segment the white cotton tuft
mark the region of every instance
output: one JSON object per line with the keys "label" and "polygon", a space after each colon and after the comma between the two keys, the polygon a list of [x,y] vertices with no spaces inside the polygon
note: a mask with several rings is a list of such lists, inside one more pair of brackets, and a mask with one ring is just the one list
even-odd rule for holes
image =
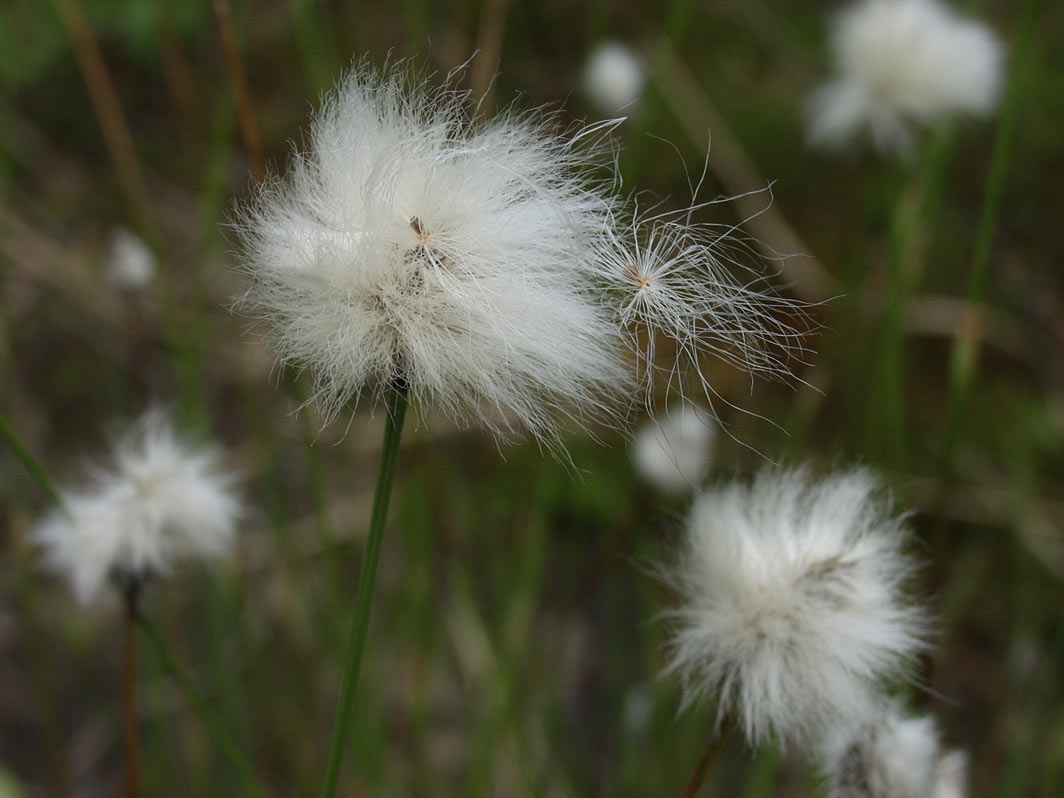
{"label": "white cotton tuft", "polygon": [[92,487],[60,492],[64,510],[55,510],[33,530],[34,541],[43,548],[46,567],[68,578],[80,602],[90,602],[109,576],[136,581],[168,571],[175,559],[218,558],[229,553],[242,507],[234,491],[234,476],[222,471],[217,450],[195,446],[180,440],[165,413],[155,409],[144,416],[115,446],[113,469],[96,469]]}
{"label": "white cotton tuft", "polygon": [[698,486],[707,474],[710,462],[711,448],[717,432],[716,423],[710,413],[698,406],[683,405],[668,411],[662,419],[649,419],[637,434],[633,446],[633,461],[640,476],[664,492],[676,494],[691,490]]}
{"label": "white cotton tuft", "polygon": [[928,123],[956,113],[987,114],[996,106],[1002,78],[1002,46],[993,32],[986,26],[962,16],[938,0],[864,0],[843,11],[836,19],[832,37],[833,55],[839,77],[819,90],[811,101],[810,141],[829,146],[840,145],[863,133],[869,134],[877,148],[886,152],[907,149],[911,143],[913,123]]}
{"label": "white cotton tuft", "polygon": [[932,793],[932,798],[967,798],[968,792],[968,754],[962,750],[950,750],[940,758],[936,768],[936,775],[934,791]]}
{"label": "white cotton tuft", "polygon": [[967,765],[964,753],[959,751],[942,752],[937,728],[931,716],[908,717],[897,704],[886,707],[880,716],[852,731],[835,729],[822,746],[827,768],[830,798],[964,798]]}
{"label": "white cotton tuft", "polygon": [[565,140],[551,131],[550,119],[510,113],[479,125],[466,115],[466,94],[427,86],[400,63],[378,72],[362,65],[353,69],[315,115],[308,150],[294,155],[287,177],[269,180],[235,221],[244,243],[244,268],[253,283],[238,305],[269,322],[280,360],[309,370],[315,378],[315,399],[327,419],[368,390],[376,397],[391,385],[408,386],[413,399],[442,407],[459,423],[481,423],[503,436],[522,428],[549,442],[555,435],[559,410],[581,421],[602,417],[617,397],[630,391],[621,335],[598,297],[592,246],[610,220],[613,189],[592,181],[589,170],[598,166],[583,144],[606,128],[584,130]]}
{"label": "white cotton tuft", "polygon": [[905,596],[904,587],[913,567],[903,550],[909,536],[867,472],[853,469],[815,482],[807,469],[769,469],[760,473],[752,484],[731,483],[707,491],[696,498],[689,518],[686,541],[668,578],[682,596],[682,605],[668,614],[674,623],[667,672],[681,677],[685,706],[701,698],[718,697],[721,717],[732,716],[754,745],[769,735],[791,742],[835,726],[849,727],[879,712],[885,683],[900,677],[921,647],[925,624],[922,612]]}
{"label": "white cotton tuft", "polygon": [[642,60],[626,46],[618,42],[609,41],[596,46],[585,64],[583,75],[584,90],[588,98],[601,112],[615,114],[631,107],[639,100],[646,81],[646,67]]}
{"label": "white cotton tuft", "polygon": [[141,238],[125,228],[117,228],[112,232],[108,255],[105,261],[105,274],[110,283],[118,288],[131,291],[142,291],[150,282],[156,270],[156,261],[154,255]]}

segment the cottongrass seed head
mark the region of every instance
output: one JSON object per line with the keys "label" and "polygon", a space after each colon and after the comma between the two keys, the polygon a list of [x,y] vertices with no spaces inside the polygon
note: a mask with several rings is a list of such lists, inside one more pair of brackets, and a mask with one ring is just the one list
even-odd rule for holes
{"label": "cottongrass seed head", "polygon": [[[808,322],[803,305],[774,293],[761,266],[765,259],[735,226],[693,222],[691,217],[708,203],[695,203],[683,210],[649,213],[636,210],[627,222],[608,229],[598,242],[600,276],[607,291],[611,293],[615,320],[625,335],[636,362],[636,379],[644,392],[647,409],[653,411],[655,390],[664,385],[665,393],[704,400],[711,409],[718,396],[704,368],[707,353],[750,374],[780,379],[791,375],[791,361],[804,355],[803,332],[791,324]],[[662,342],[669,348],[665,358],[658,351]]]}
{"label": "cottongrass seed head", "polygon": [[850,726],[878,712],[886,683],[904,675],[905,668],[922,646],[925,623],[921,610],[908,600],[903,589],[913,567],[903,550],[909,536],[866,470],[850,470],[816,481],[806,468],[766,468],[750,484],[737,482],[710,489],[695,499],[679,559],[666,575],[681,597],[681,606],[666,614],[673,622],[666,672],[682,679],[685,706],[701,698],[717,697],[720,717],[733,716],[753,745],[772,735],[784,742],[803,741],[827,727]]}
{"label": "cottongrass seed head", "polygon": [[986,26],[966,18],[938,0],[862,0],[842,12],[835,21],[831,43],[839,77],[819,90],[812,100],[810,140],[828,146],[843,144],[861,133],[869,134],[877,148],[886,152],[910,149],[913,123],[928,123],[955,113],[987,114],[998,100],[1002,71],[1002,48],[995,34]]}
{"label": "cottongrass seed head", "polygon": [[707,475],[711,458],[711,448],[717,433],[717,425],[709,411],[694,405],[684,404],[670,409],[659,419],[649,419],[638,431],[633,442],[632,455],[635,467],[641,477],[665,493],[678,494],[695,489]]}
{"label": "cottongrass seed head", "polygon": [[90,602],[110,576],[124,583],[137,582],[155,574],[165,574],[176,559],[223,557],[231,548],[242,506],[234,491],[234,476],[222,470],[218,450],[191,444],[179,439],[167,415],[158,408],[147,413],[115,443],[113,468],[95,468],[91,487],[61,491],[63,507],[44,518],[33,531],[34,541],[44,549],[45,566],[68,579],[79,601]]}
{"label": "cottongrass seed head", "polygon": [[583,71],[583,87],[588,99],[601,111],[608,114],[622,113],[636,104],[640,97],[646,81],[647,71],[644,61],[626,45],[615,41],[606,41],[596,46],[589,56]]}
{"label": "cottongrass seed head", "polygon": [[880,716],[854,729],[835,729],[822,745],[829,785],[829,798],[963,798],[967,793],[967,758],[963,751],[955,750],[946,752],[942,750],[936,725],[930,716],[909,716],[897,704],[891,704]]}
{"label": "cottongrass seed head", "polygon": [[413,399],[443,407],[459,423],[480,422],[502,436],[523,428],[548,441],[555,435],[559,409],[581,421],[602,415],[629,387],[621,339],[597,293],[593,246],[612,214],[612,185],[594,180],[593,144],[613,123],[559,137],[546,114],[509,112],[480,124],[467,115],[467,93],[430,86],[402,62],[376,71],[364,64],[353,68],[323,103],[312,122],[307,150],[295,154],[286,177],[268,180],[234,220],[244,245],[243,266],[252,282],[239,305],[268,322],[281,361],[309,369],[315,380],[314,398],[327,419],[368,390],[376,398],[391,385],[408,386]]}

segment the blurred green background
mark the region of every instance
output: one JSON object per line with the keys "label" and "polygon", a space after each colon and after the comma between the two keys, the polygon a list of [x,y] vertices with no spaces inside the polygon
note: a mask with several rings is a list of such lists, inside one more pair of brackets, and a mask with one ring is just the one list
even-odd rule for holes
{"label": "blurred green background", "polygon": [[[784,254],[779,292],[814,302],[810,354],[790,384],[763,383],[709,363],[726,428],[713,453],[714,478],[749,473],[768,460],[871,465],[882,474],[919,535],[920,593],[938,614],[937,646],[922,664],[912,706],[935,713],[947,744],[970,751],[973,797],[1064,795],[1064,272],[1063,4],[1036,0],[972,4],[1007,44],[1011,84],[999,116],[929,132],[911,163],[895,163],[861,148],[840,155],[812,152],[803,141],[807,95],[828,75],[827,17],[838,3],[749,0],[662,3],[475,0],[381,3],[234,1],[231,22],[265,156],[280,171],[313,106],[353,58],[412,57],[443,74],[472,57],[461,85],[490,91],[498,106],[549,106],[565,120],[600,117],[581,91],[581,68],[595,45],[608,37],[628,43],[651,68],[646,92],[616,132],[626,190],[648,190],[675,207],[686,204],[712,138],[704,199],[772,187],[771,206],[746,228]],[[248,321],[226,311],[241,283],[222,224],[234,202],[250,192],[255,161],[242,132],[220,28],[210,3],[116,0],[5,0],[0,18],[0,408],[54,480],[69,484],[102,452],[111,419],[136,417],[150,400],[172,404],[185,424],[228,445],[250,504],[238,555],[219,571],[184,570],[152,591],[147,608],[194,680],[231,725],[273,794],[302,795],[317,790],[325,757],[383,424],[364,407],[323,429],[312,408],[295,412],[310,391],[305,376],[278,370]],[[422,409],[405,434],[357,707],[354,750],[341,781],[341,795],[678,795],[712,728],[711,708],[678,714],[678,688],[658,678],[665,628],[654,618],[672,599],[647,566],[667,554],[682,524],[684,501],[661,496],[635,478],[621,434],[567,436],[573,469],[527,443],[504,446]],[[0,465],[0,795],[115,795],[121,776],[121,636],[117,601],[79,608],[61,583],[42,574],[28,536],[48,499],[5,447]],[[145,795],[240,796],[241,785],[159,662],[141,652]],[[823,787],[797,751],[751,751],[732,739],[703,794],[750,797],[819,795]],[[153,250],[159,269],[144,291],[119,290],[106,277],[110,242],[117,228],[131,229]],[[700,219],[734,222],[770,204],[766,193],[706,209]],[[974,350],[978,366],[958,375],[956,356]],[[985,282],[972,284],[973,262],[985,257]]]}

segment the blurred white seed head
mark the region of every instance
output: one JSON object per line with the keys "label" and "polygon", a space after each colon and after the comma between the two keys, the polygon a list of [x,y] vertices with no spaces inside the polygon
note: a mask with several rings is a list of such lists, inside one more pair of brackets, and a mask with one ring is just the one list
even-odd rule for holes
{"label": "blurred white seed head", "polygon": [[591,53],[584,67],[583,80],[584,90],[589,100],[601,111],[608,114],[615,114],[631,107],[639,100],[646,80],[646,67],[641,58],[625,45],[614,41],[600,43]]}
{"label": "blurred white seed head", "polygon": [[993,32],[985,25],[965,18],[938,0],[860,0],[836,17],[831,43],[839,77],[816,92],[811,104],[810,140],[816,144],[840,145],[860,134],[867,134],[881,151],[906,150],[911,144],[913,123],[928,123],[955,113],[987,114],[996,106],[1002,78],[1002,46]]}
{"label": "blurred white seed head", "polygon": [[64,511],[56,510],[42,520],[32,533],[36,543],[44,549],[45,566],[68,579],[79,601],[90,602],[110,576],[125,580],[141,580],[154,574],[165,574],[176,559],[224,557],[231,548],[241,507],[234,489],[234,476],[222,470],[218,450],[187,443],[178,437],[169,418],[161,410],[152,410],[136,423],[115,444],[112,468],[95,468],[91,486],[61,491]]}
{"label": "blurred white seed head", "polygon": [[150,282],[155,273],[156,263],[154,255],[144,241],[126,228],[116,228],[112,233],[108,252],[105,262],[105,273],[108,280],[115,287],[131,291],[142,291]]}
{"label": "blurred white seed head", "polygon": [[939,760],[936,767],[936,776],[935,787],[931,798],[967,798],[969,791],[969,785],[968,772],[969,768],[967,752],[957,749],[946,752]]}
{"label": "blurred white seed head", "polygon": [[698,486],[708,473],[711,457],[711,450],[717,431],[716,423],[711,414],[701,407],[685,404],[666,412],[662,418],[648,420],[638,432],[633,443],[633,461],[640,476],[664,492],[676,494],[691,490]]}
{"label": "blurred white seed head", "polygon": [[611,217],[612,187],[593,181],[590,170],[599,166],[586,144],[614,123],[559,137],[543,115],[508,113],[480,125],[468,118],[465,93],[429,86],[401,63],[376,71],[364,65],[353,69],[315,115],[308,150],[294,155],[287,177],[268,180],[253,201],[239,212],[236,223],[244,244],[243,266],[253,282],[239,305],[267,321],[281,361],[309,369],[315,377],[315,399],[327,418],[368,390],[376,396],[394,382],[407,384],[414,399],[441,406],[458,421],[483,423],[501,436],[521,427],[548,441],[554,434],[559,409],[579,419],[600,415],[618,395],[629,391],[621,336],[597,296],[593,246]]}
{"label": "blurred white seed head", "polygon": [[885,683],[900,677],[921,645],[925,624],[920,609],[907,598],[903,589],[913,567],[903,550],[908,536],[902,521],[894,516],[869,473],[855,469],[815,481],[808,470],[767,468],[751,483],[724,484],[697,496],[690,516],[685,543],[668,577],[683,599],[680,607],[666,614],[674,622],[667,672],[681,677],[685,705],[702,698],[717,697],[721,716],[732,715],[754,745],[770,734],[791,742],[834,726],[851,727],[879,714]]}
{"label": "blurred white seed head", "polygon": [[966,781],[967,759],[962,751],[942,752],[936,725],[930,716],[909,717],[897,704],[892,704],[877,718],[853,730],[835,729],[823,745],[830,788],[830,798],[964,798],[967,792]]}

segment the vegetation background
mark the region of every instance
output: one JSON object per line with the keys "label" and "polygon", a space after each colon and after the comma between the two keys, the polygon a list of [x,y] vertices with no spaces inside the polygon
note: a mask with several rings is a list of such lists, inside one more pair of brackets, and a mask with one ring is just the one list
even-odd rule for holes
{"label": "vegetation background", "polygon": [[[722,366],[714,367],[725,435],[714,449],[714,478],[749,473],[768,459],[875,466],[913,517],[926,567],[919,587],[939,615],[937,646],[922,664],[912,704],[937,716],[947,743],[971,752],[972,796],[1064,796],[1064,226],[1063,4],[1041,0],[968,2],[1008,43],[1009,92],[994,120],[967,120],[927,136],[913,162],[898,165],[860,148],[840,155],[813,152],[804,145],[804,101],[827,73],[828,2],[567,0],[364,3],[232,0],[230,23],[266,158],[280,171],[312,108],[354,57],[412,57],[443,74],[472,56],[463,85],[490,90],[497,104],[558,108],[562,120],[599,116],[580,91],[581,68],[596,42],[616,37],[644,54],[651,73],[643,98],[617,133],[625,182],[685,204],[713,135],[704,198],[772,187],[772,206],[747,229],[785,253],[780,291],[817,302],[814,350],[792,385],[757,383]],[[226,306],[241,287],[223,225],[232,202],[248,193],[257,164],[241,125],[216,4],[88,0],[4,0],[0,23],[0,409],[54,480],[74,481],[103,449],[111,419],[136,417],[151,400],[173,404],[185,423],[226,443],[243,474],[248,507],[238,554],[220,571],[183,571],[151,592],[148,610],[197,684],[231,725],[273,794],[298,796],[317,789],[324,763],[382,426],[366,407],[323,429],[312,409],[294,413],[308,392],[305,376],[273,370],[272,355]],[[682,521],[685,503],[658,495],[634,476],[622,436],[602,430],[602,444],[574,434],[568,442],[576,472],[526,443],[501,448],[479,431],[456,429],[427,410],[405,436],[362,679],[354,746],[340,790],[347,795],[677,795],[711,732],[711,707],[679,713],[677,686],[659,679],[664,628],[654,617],[672,598],[645,565],[666,555]],[[6,448],[0,464],[0,795],[112,795],[121,781],[121,636],[117,601],[79,608],[63,585],[42,574],[27,535],[49,500]],[[243,787],[160,662],[142,651],[144,787],[147,795],[237,796]],[[814,796],[822,787],[795,752],[753,751],[732,739],[704,794],[735,796]],[[117,227],[133,230],[154,250],[159,270],[143,292],[120,291],[105,278],[109,242]],[[731,222],[769,205],[764,193],[704,211]],[[976,368],[962,369],[964,351],[977,351]]]}

